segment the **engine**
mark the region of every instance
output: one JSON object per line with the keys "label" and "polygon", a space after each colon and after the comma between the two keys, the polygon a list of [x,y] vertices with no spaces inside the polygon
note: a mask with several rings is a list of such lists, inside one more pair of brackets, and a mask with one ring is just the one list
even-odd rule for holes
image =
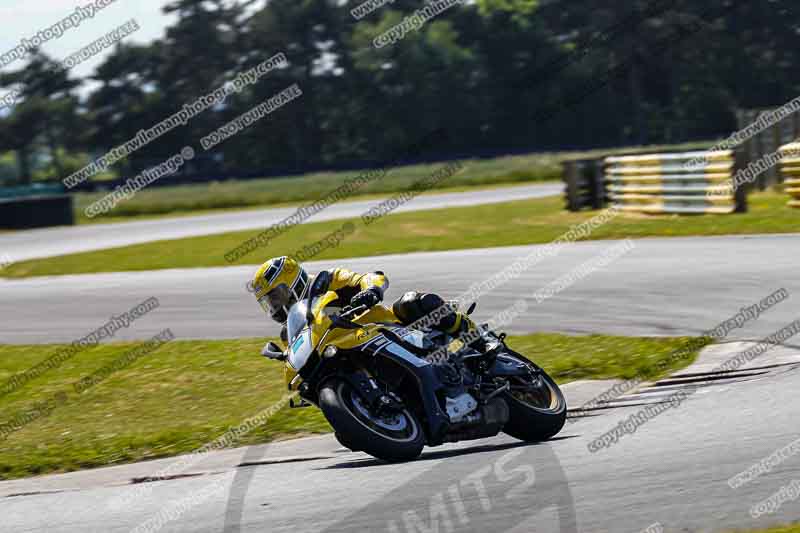
{"label": "engine", "polygon": [[498,434],[509,419],[509,407],[501,397],[495,397],[484,405],[480,405],[472,412],[462,417],[452,424],[444,438],[445,442],[452,442],[492,437]]}

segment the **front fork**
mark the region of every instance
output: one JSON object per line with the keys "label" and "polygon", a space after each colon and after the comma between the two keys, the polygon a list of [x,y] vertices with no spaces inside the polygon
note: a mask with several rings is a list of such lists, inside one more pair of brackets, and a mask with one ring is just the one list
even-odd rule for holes
{"label": "front fork", "polygon": [[380,388],[375,380],[363,369],[354,373],[340,375],[340,377],[349,383],[363,398],[371,411],[379,416],[384,413],[395,413],[401,411],[404,406],[401,399],[395,394],[390,391],[385,392]]}
{"label": "front fork", "polygon": [[[394,360],[403,366],[411,375],[417,384],[423,411],[423,427],[428,446],[435,446],[443,443],[450,424],[449,418],[440,408],[435,392],[443,387],[430,364],[412,367],[404,364],[404,360]],[[381,411],[397,412],[405,407],[401,398],[391,392],[386,393],[378,385],[372,377],[362,370],[352,373],[343,373],[338,376],[347,381],[367,402],[373,412],[381,413]]]}

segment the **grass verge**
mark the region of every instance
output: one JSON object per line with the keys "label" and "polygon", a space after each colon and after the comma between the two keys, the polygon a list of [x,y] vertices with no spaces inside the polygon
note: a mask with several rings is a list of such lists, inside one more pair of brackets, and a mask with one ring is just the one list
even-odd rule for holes
{"label": "grass verge", "polygon": [[[112,223],[120,223],[155,220],[166,218],[176,218],[233,213],[240,213],[248,211],[277,208],[297,208],[311,203],[314,199],[303,201],[287,201],[264,204],[245,205],[239,206],[189,210],[172,211],[153,214],[131,215],[119,215],[115,212],[110,212],[106,215],[90,218],[86,218],[84,213],[76,217],[77,223],[83,225],[94,225]],[[419,194],[422,195],[429,195],[464,192],[476,192],[486,190],[493,190],[523,186],[527,184],[516,182],[483,184],[456,186],[444,186],[448,184],[443,182],[441,187],[432,187]],[[371,192],[351,195],[346,201],[366,201],[375,200],[376,203],[385,199],[392,193],[382,192]],[[531,183],[541,184],[548,183],[561,183],[556,179],[551,180],[531,180]],[[180,194],[176,189],[175,194]]]}
{"label": "grass verge", "polygon": [[[0,399],[0,425],[20,413],[31,412],[32,406],[64,392],[63,401],[47,415],[37,418],[0,441],[0,479],[68,471],[188,453],[217,438],[227,430],[279,401],[285,392],[281,365],[265,360],[258,355],[264,339],[208,341],[172,341],[108,376],[105,380],[78,394],[73,384],[115,360],[138,343],[113,343],[90,348]],[[509,338],[510,345],[533,359],[561,382],[587,378],[629,378],[639,375],[656,378],[657,364],[685,342],[687,338],[633,338],[598,335],[568,336],[557,334],[536,334]],[[331,430],[317,408],[296,409],[285,408],[235,444],[246,445]],[[0,345],[0,383],[44,360],[59,348],[55,345]]]}
{"label": "grass verge", "polygon": [[[545,243],[549,242],[579,223],[598,214],[591,211],[572,213],[564,210],[562,198],[553,197],[497,204],[402,213],[386,216],[366,226],[360,219],[352,219],[354,229],[334,246],[324,250],[313,259],[330,259],[389,254]],[[157,242],[16,263],[0,271],[1,277],[18,278],[34,276],[199,267],[229,266],[224,255],[261,231],[244,231],[223,234]],[[795,232],[800,226],[800,211],[786,207],[786,196],[775,192],[751,194],[749,212],[741,215],[709,215],[691,216],[623,214],[593,231],[589,238],[598,239]],[[321,240],[343,225],[344,220],[299,225],[290,229],[266,245],[232,264],[254,264],[275,256],[295,254],[304,247]]]}
{"label": "grass verge", "polygon": [[[251,180],[232,180],[193,185],[152,187],[139,192],[132,198],[121,203],[106,215],[88,219],[84,213],[85,207],[109,193],[82,193],[76,195],[75,209],[78,223],[118,221],[123,218],[184,214],[203,211],[294,203],[309,203],[322,197],[349,179],[359,175],[361,171],[325,172],[289,177],[280,177]],[[442,182],[436,188],[461,188],[553,180],[561,179],[561,162],[568,159],[596,157],[614,153],[650,152],[667,149],[699,149],[711,146],[712,142],[698,142],[679,145],[626,148],[587,151],[550,152],[482,159],[463,159],[464,170],[457,175]],[[368,195],[381,194],[411,190],[413,183],[428,176],[444,163],[433,163],[390,168],[387,175],[358,189],[352,199]]]}
{"label": "grass verge", "polygon": [[800,533],[800,523],[795,524],[778,526],[766,529],[740,530],[733,530],[728,533]]}

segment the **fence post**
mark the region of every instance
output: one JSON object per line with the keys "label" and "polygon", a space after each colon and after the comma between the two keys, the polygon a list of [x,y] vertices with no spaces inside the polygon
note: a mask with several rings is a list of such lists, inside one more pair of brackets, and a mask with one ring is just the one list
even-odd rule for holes
{"label": "fence post", "polygon": [[[734,164],[731,173],[732,184],[736,185],[734,180],[738,173],[746,168],[749,164],[750,146],[751,140],[748,140],[742,145],[738,147],[734,150]],[[735,188],[734,193],[734,202],[735,206],[734,213],[746,213],[748,209],[747,202],[747,190],[750,184],[744,183]]]}
{"label": "fence post", "polygon": [[566,187],[565,186],[566,206],[569,211],[580,211],[580,196],[579,187],[581,178],[577,162],[575,161],[562,161],[563,173],[563,177]]}
{"label": "fence post", "polygon": [[593,209],[602,209],[606,204],[605,174],[604,169],[604,157],[591,162],[589,170],[592,174],[590,178],[591,198],[591,204]]}
{"label": "fence post", "polygon": [[[777,153],[782,145],[782,133],[783,121],[780,121],[772,126],[773,147],[770,153]],[[782,175],[778,166],[774,166],[770,168],[772,177],[771,184],[774,185],[782,182]]]}
{"label": "fence post", "polygon": [[[765,142],[765,132],[762,131],[757,134],[754,139],[756,148],[756,153],[753,161],[756,161],[762,158],[766,152]],[[759,190],[763,191],[767,188],[766,176],[764,172],[757,177],[757,182]]]}
{"label": "fence post", "polygon": [[790,142],[796,141],[800,135],[800,111],[793,112],[792,129],[792,138]]}

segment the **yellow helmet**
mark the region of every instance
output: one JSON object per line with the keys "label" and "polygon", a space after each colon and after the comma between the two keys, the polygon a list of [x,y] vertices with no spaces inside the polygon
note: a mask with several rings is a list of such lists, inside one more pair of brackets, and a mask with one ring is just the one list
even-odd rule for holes
{"label": "yellow helmet", "polygon": [[249,288],[254,294],[261,307],[275,320],[282,323],[287,320],[289,308],[304,297],[308,286],[308,275],[296,260],[290,257],[284,256],[267,260],[256,272]]}

